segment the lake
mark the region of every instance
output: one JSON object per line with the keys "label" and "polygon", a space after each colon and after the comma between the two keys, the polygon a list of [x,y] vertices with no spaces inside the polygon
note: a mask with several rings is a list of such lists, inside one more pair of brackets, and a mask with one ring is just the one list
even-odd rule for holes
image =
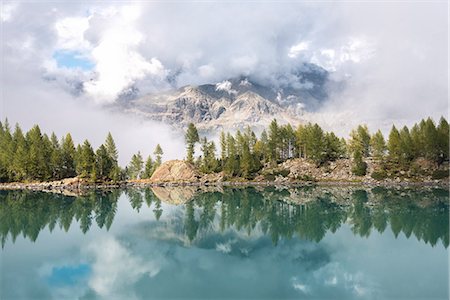
{"label": "lake", "polygon": [[41,192],[0,191],[1,284],[0,299],[273,299],[449,299],[449,250],[449,191],[438,188],[406,188],[308,187],[287,189],[267,188],[229,188],[159,187],[152,189],[134,189],[90,192],[81,196],[66,196]]}

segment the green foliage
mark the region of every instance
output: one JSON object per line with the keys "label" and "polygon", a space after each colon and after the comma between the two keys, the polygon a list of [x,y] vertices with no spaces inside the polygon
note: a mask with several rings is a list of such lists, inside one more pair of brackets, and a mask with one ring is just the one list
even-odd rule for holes
{"label": "green foliage", "polygon": [[141,154],[139,151],[138,153],[133,155],[127,169],[129,179],[140,179],[142,174],[143,163],[143,159]]}
{"label": "green foliage", "polygon": [[202,156],[200,168],[202,172],[207,173],[211,173],[216,171],[218,166],[218,163],[215,155],[216,149],[214,142],[210,141],[208,141],[206,137],[205,137],[201,139],[201,146]]}
{"label": "green foliage", "polygon": [[370,154],[370,144],[371,139],[369,131],[367,125],[359,125],[356,129],[352,130],[350,134],[350,138],[349,142],[348,147],[351,153],[355,153],[358,152],[364,157],[368,157]]}
{"label": "green foliage", "polygon": [[388,177],[386,171],[384,170],[377,170],[372,172],[371,177],[376,180],[383,180],[387,178]]}
{"label": "green foliage", "polygon": [[95,154],[93,149],[91,145],[88,140],[85,140],[81,148],[81,150],[78,157],[78,162],[77,166],[78,166],[77,172],[80,177],[84,178],[88,178],[96,180],[97,178],[96,174],[95,173],[95,161]]}
{"label": "green foliage", "polygon": [[161,165],[162,161],[162,156],[164,153],[160,145],[161,144],[157,144],[153,153],[155,156],[156,157],[155,162],[155,169]]}
{"label": "green foliage", "polygon": [[101,145],[96,152],[96,166],[97,178],[100,179],[105,180],[109,179],[111,174],[113,173],[113,169],[115,168],[115,162],[108,152],[107,148],[103,145]]}
{"label": "green foliage", "polygon": [[189,123],[187,131],[185,135],[185,139],[187,146],[187,161],[191,163],[195,162],[194,161],[195,142],[196,143],[200,141],[197,129],[193,123]]}
{"label": "green foliage", "polygon": [[434,180],[438,180],[446,178],[450,177],[449,176],[449,170],[435,170],[432,175],[432,179]]}
{"label": "green foliage", "polygon": [[357,151],[353,153],[353,164],[352,173],[357,176],[365,176],[367,171],[367,164],[363,161],[361,152]]}
{"label": "green foliage", "polygon": [[377,159],[379,160],[383,158],[387,149],[386,143],[383,135],[381,131],[379,129],[371,138],[371,139],[370,143],[372,151],[372,156]]}
{"label": "green foliage", "polygon": [[155,165],[151,156],[149,155],[145,163],[144,172],[143,171],[142,177],[143,179],[147,179],[151,178],[155,169]]}

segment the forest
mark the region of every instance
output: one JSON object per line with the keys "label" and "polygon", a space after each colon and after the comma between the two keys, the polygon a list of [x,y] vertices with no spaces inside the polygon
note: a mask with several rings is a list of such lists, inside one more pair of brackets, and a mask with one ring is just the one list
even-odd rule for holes
{"label": "forest", "polygon": [[[239,129],[235,134],[220,132],[220,155],[216,158],[216,147],[213,141],[208,141],[205,137],[200,138],[197,130],[194,124],[189,124],[185,137],[187,145],[187,161],[195,164],[202,172],[207,173],[224,171],[228,175],[250,179],[265,166],[274,166],[291,158],[305,158],[320,166],[341,158],[351,158],[353,165],[352,171],[355,175],[362,176],[366,174],[367,165],[365,159],[370,158],[378,162],[381,168],[373,175],[381,179],[385,175],[387,170],[407,170],[413,166],[412,162],[419,158],[423,158],[439,166],[449,158],[449,128],[447,120],[442,117],[437,126],[431,118],[424,119],[413,125],[411,129],[405,126],[399,130],[393,125],[386,141],[380,129],[371,135],[366,125],[361,125],[351,131],[349,139],[339,138],[332,132],[326,132],[317,124],[300,125],[294,129],[290,124],[279,125],[277,120],[273,120],[267,129],[263,130],[259,138],[248,126],[242,133]],[[201,144],[201,155],[194,161],[194,151],[196,142]],[[448,176],[448,170],[440,176]]]}
{"label": "forest", "polygon": [[[248,127],[242,131],[238,130],[233,134],[221,131],[219,152],[214,142],[200,136],[194,124],[190,123],[185,133],[186,149],[186,161],[192,163],[203,173],[223,172],[229,176],[251,179],[265,166],[274,166],[291,158],[303,158],[313,162],[318,166],[343,158],[351,158],[353,167],[352,171],[355,175],[362,176],[366,174],[367,165],[365,160],[369,158],[377,161],[380,166],[372,176],[381,179],[385,177],[388,170],[409,170],[417,167],[411,163],[421,157],[439,166],[449,159],[449,127],[447,121],[443,116],[437,124],[430,118],[424,119],[410,128],[406,126],[398,129],[393,125],[386,140],[380,129],[371,135],[366,125],[361,125],[352,130],[348,139],[340,138],[332,132],[326,132],[317,124],[310,123],[294,127],[290,124],[280,125],[276,119],[258,136]],[[154,157],[149,155],[145,161],[140,152],[133,155],[129,164],[123,168],[118,165],[118,151],[111,133],[108,133],[104,143],[94,150],[88,139],[76,146],[69,132],[59,140],[53,132],[50,136],[41,132],[39,125],[34,126],[25,134],[18,123],[12,131],[7,119],[0,126],[0,182],[42,181],[57,180],[78,176],[90,181],[118,181],[150,178],[155,170],[162,162],[163,150],[159,143],[153,151]],[[200,155],[195,155],[196,145],[200,145]],[[412,170],[419,174],[421,170]],[[449,176],[446,171],[442,176]]]}

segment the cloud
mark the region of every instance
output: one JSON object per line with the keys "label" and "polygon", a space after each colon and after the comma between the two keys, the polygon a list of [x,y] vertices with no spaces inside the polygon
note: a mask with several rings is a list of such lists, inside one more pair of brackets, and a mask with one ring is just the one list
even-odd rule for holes
{"label": "cloud", "polygon": [[119,299],[118,295],[129,297],[129,295],[122,295],[126,291],[126,287],[134,285],[143,276],[153,277],[159,273],[160,268],[157,263],[151,260],[141,258],[130,253],[128,249],[121,245],[118,241],[111,237],[89,244],[88,251],[93,257],[94,261],[92,265],[92,274],[89,280],[89,286],[98,294],[103,297],[114,298]]}
{"label": "cloud", "polygon": [[[294,74],[304,62],[313,62],[330,71],[330,80],[341,83],[337,89],[330,84],[328,100],[315,113],[306,113],[305,118],[346,135],[357,123],[368,123],[371,130],[381,127],[386,131],[393,123],[409,125],[422,117],[431,116],[437,119],[448,110],[447,40],[448,36],[446,3],[403,2],[397,3],[356,3],[352,2],[330,3],[284,3],[278,6],[271,3],[182,3],[141,2],[132,4],[113,4],[72,2],[68,3],[41,2],[37,3],[2,2],[1,20],[3,29],[2,52],[4,64],[1,76],[4,89],[1,114],[20,122],[47,123],[45,115],[54,121],[60,118],[48,115],[66,111],[101,111],[100,106],[90,106],[89,101],[100,104],[111,103],[125,90],[132,89],[142,94],[190,84],[219,83],[236,76],[245,75],[262,84],[278,85],[298,83],[298,78]],[[69,51],[69,62],[73,57],[82,60],[64,64],[55,54],[59,51]],[[84,68],[76,68],[84,62],[93,64]],[[102,127],[111,126],[109,121],[104,124],[94,123]],[[303,88],[313,88],[306,81]],[[51,127],[58,127],[59,123],[53,123]]]}

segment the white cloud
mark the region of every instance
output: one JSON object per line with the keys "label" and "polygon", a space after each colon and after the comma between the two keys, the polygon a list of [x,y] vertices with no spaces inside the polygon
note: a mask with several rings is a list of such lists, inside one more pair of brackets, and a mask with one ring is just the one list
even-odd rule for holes
{"label": "white cloud", "polygon": [[237,91],[232,89],[232,83],[230,81],[226,80],[223,81],[218,83],[217,83],[215,88],[217,92],[218,91],[225,91],[230,94],[236,94],[237,92]]}
{"label": "white cloud", "polygon": [[12,2],[7,2],[7,3],[2,1],[0,4],[0,21],[2,22],[6,22],[10,21],[17,6],[18,5]]}
{"label": "white cloud", "polygon": [[106,12],[93,15],[90,24],[93,26],[89,29],[96,35],[99,35],[98,42],[93,48],[92,55],[95,65],[96,78],[84,84],[85,91],[97,102],[103,103],[115,101],[120,92],[131,85],[138,80],[143,79],[147,76],[154,76],[155,80],[161,80],[166,76],[167,72],[160,61],[156,58],[146,59],[136,50],[137,46],[143,41],[144,35],[135,28],[135,22],[139,19],[141,12],[138,6],[124,6],[116,10],[106,9]]}
{"label": "white cloud", "polygon": [[76,50],[80,51],[85,50],[89,50],[91,47],[90,43],[84,38],[84,33],[89,27],[89,17],[67,17],[69,18],[64,18],[56,22],[55,27],[58,37],[58,39],[56,47],[57,49]]}
{"label": "white cloud", "polygon": [[135,284],[144,274],[152,277],[159,273],[160,269],[157,263],[147,259],[143,259],[132,254],[116,240],[111,237],[91,243],[88,247],[88,251],[93,257],[94,261],[92,267],[92,274],[89,280],[89,286],[102,297],[110,297],[118,299],[126,289],[126,287]]}
{"label": "white cloud", "polygon": [[308,49],[310,44],[310,42],[306,41],[304,41],[292,46],[289,50],[288,56],[291,58],[296,58],[302,52]]}

